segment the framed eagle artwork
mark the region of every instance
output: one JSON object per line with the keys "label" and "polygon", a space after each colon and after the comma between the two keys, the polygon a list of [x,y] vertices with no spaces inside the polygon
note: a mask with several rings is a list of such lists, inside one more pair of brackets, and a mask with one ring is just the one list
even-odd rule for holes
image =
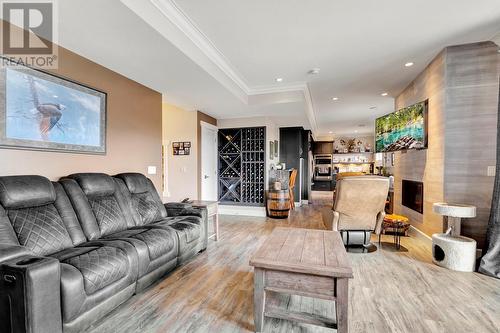
{"label": "framed eagle artwork", "polygon": [[40,70],[9,62],[7,58],[0,58],[3,62],[0,71],[0,148],[43,150],[92,154],[106,154],[106,93],[59,76]]}

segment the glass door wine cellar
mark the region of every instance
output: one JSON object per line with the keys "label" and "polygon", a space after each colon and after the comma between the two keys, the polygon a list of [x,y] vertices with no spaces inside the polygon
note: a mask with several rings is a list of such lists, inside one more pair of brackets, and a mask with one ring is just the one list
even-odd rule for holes
{"label": "glass door wine cellar", "polygon": [[219,201],[223,204],[230,204],[256,206],[264,206],[265,155],[266,148],[265,141],[265,127],[254,127],[250,128],[219,129],[218,149],[219,159],[218,163],[219,181]]}

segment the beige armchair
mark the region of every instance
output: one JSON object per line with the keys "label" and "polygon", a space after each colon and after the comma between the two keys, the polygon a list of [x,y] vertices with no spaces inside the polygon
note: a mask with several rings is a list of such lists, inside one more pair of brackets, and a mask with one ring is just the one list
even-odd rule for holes
{"label": "beige armchair", "polygon": [[[380,235],[383,220],[385,216],[385,205],[389,189],[389,179],[385,177],[375,176],[355,176],[340,179],[337,183],[335,199],[333,209],[323,213],[323,221],[327,230],[335,230],[341,232],[344,243],[348,248],[351,246],[369,246],[371,231]],[[371,250],[375,250],[374,246],[370,246]]]}

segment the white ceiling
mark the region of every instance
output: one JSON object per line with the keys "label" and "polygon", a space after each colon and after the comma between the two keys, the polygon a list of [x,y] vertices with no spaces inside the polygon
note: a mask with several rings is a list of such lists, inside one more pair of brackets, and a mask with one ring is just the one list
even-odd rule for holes
{"label": "white ceiling", "polygon": [[[438,1],[364,0],[339,1],[325,0],[260,0],[246,1],[228,0],[210,1],[188,0],[106,0],[60,1],[60,44],[120,73],[163,93],[167,101],[189,109],[199,109],[218,118],[229,118],[254,116],[270,116],[280,125],[303,125],[314,130],[318,136],[333,132],[337,134],[373,132],[373,119],[393,110],[393,99],[428,63],[445,46],[492,39],[500,30],[500,2],[496,0],[442,0]],[[315,67],[321,68],[320,75],[307,75],[309,70]],[[403,64],[410,61],[416,64],[406,69]],[[277,77],[285,79],[280,83],[274,82]],[[389,93],[388,97],[379,96],[384,91]],[[339,101],[331,100],[335,95]]]}
{"label": "white ceiling", "polygon": [[64,47],[151,88],[163,93],[165,101],[182,107],[188,110],[201,110],[217,118],[232,118],[244,116],[267,116],[279,123],[295,126],[308,123],[304,113],[304,101],[293,97],[265,104],[257,102],[248,104],[225,87],[216,79],[183,53],[169,41],[118,0],[74,0],[70,1],[59,1],[59,44]]}

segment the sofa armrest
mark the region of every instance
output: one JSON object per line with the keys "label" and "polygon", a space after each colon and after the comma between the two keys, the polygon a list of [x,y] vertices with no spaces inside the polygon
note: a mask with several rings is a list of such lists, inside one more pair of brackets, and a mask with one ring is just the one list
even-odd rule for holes
{"label": "sofa armrest", "polygon": [[207,208],[203,207],[193,207],[189,204],[175,203],[166,203],[165,206],[167,213],[168,217],[175,216],[196,216],[202,218],[202,233],[203,235],[202,250],[206,249],[208,245],[208,213]]}
{"label": "sofa armrest", "polygon": [[3,324],[11,327],[11,332],[31,332],[35,333],[42,332],[62,332],[62,325],[60,295],[60,265],[58,259],[28,255],[24,255],[3,262],[0,266],[0,294],[5,296],[11,301],[0,303],[0,313],[6,314],[6,319],[10,318],[10,323]]}
{"label": "sofa armrest", "polygon": [[186,203],[166,203],[164,205],[167,211],[167,215],[170,216],[195,216],[202,217],[203,219],[202,213],[200,208],[195,208],[191,206],[193,205]]}
{"label": "sofa armrest", "polygon": [[382,228],[382,224],[384,219],[386,215],[385,211],[382,211],[377,214],[376,226],[375,224],[375,226],[374,233],[378,235],[381,233]]}
{"label": "sofa armrest", "polygon": [[339,213],[335,211],[330,208],[326,208],[322,209],[322,218],[325,229],[331,231],[338,231],[338,229]]}
{"label": "sofa armrest", "polygon": [[0,244],[0,264],[6,261],[14,260],[14,259],[25,256],[28,256],[32,254],[29,250],[28,248],[18,245]]}
{"label": "sofa armrest", "polygon": [[331,230],[336,231],[338,231],[338,227],[340,218],[340,214],[336,211],[333,211],[333,215],[332,228]]}

